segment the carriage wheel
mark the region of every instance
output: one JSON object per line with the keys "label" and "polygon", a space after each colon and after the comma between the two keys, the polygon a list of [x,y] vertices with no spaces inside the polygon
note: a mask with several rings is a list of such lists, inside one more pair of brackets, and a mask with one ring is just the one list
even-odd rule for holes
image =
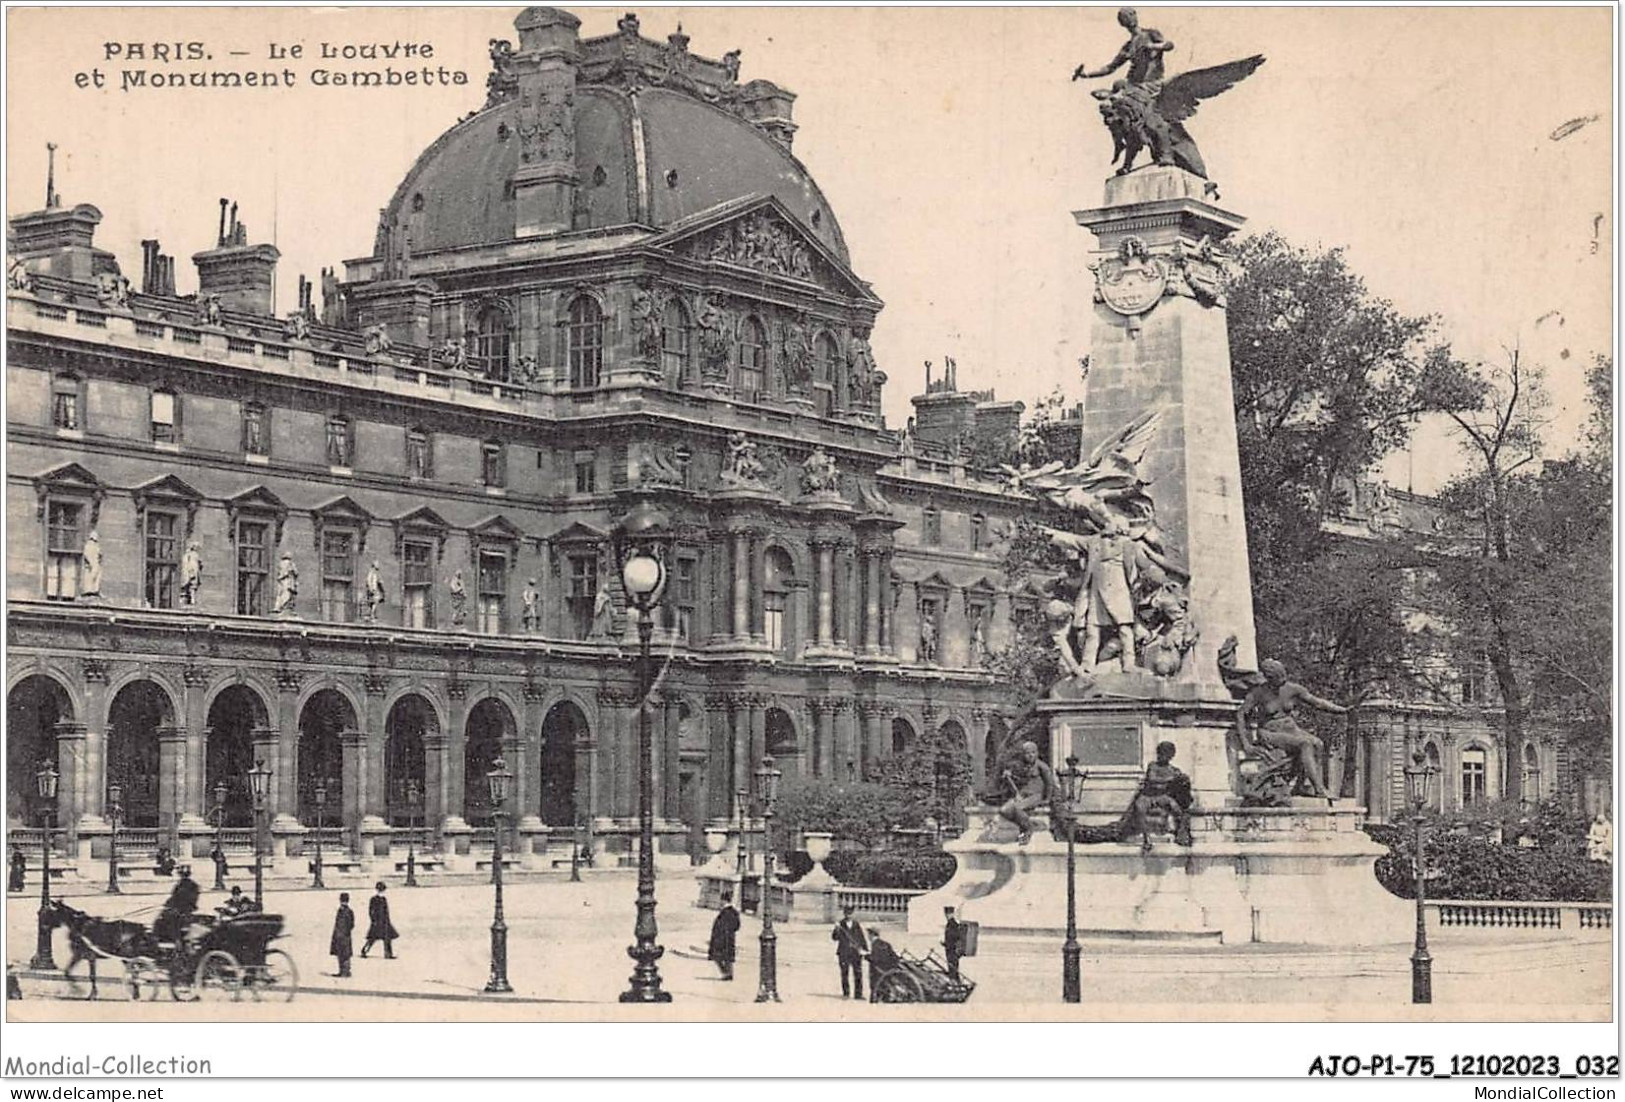
{"label": "carriage wheel", "polygon": [[292,958],[282,950],[270,950],[266,952],[263,967],[252,969],[248,978],[256,999],[260,997],[260,990],[267,992],[272,998],[282,1001],[292,1001],[298,989],[298,973]]}
{"label": "carriage wheel", "polygon": [[[169,968],[168,977],[171,994],[175,1001],[182,1002],[197,1001],[198,993],[194,984],[194,971],[186,967],[183,961],[175,961]],[[154,998],[156,998],[156,986],[154,986]]]}
{"label": "carriage wheel", "polygon": [[924,992],[922,986],[915,977],[904,971],[899,970],[883,974],[876,989],[878,1001],[889,1003],[923,1002]]}
{"label": "carriage wheel", "polygon": [[223,950],[211,950],[204,955],[198,964],[195,975],[196,994],[201,998],[220,999],[228,997],[234,1001],[240,996],[243,972],[235,957]]}

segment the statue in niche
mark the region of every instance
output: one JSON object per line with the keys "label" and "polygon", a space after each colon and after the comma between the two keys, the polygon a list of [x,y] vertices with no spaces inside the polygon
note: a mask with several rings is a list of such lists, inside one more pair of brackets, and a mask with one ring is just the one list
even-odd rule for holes
{"label": "statue in niche", "polygon": [[369,622],[377,623],[380,608],[386,601],[385,589],[378,560],[372,560],[364,582],[364,588]]}
{"label": "statue in niche", "polygon": [[103,568],[98,529],[92,528],[87,534],[81,551],[82,569],[81,574],[80,597],[99,597]]}
{"label": "statue in niche", "polygon": [[928,664],[937,662],[938,656],[938,626],[932,609],[922,609],[919,628],[919,661]]}
{"label": "statue in niche", "polygon": [[787,384],[792,391],[803,391],[813,382],[814,366],[813,350],[807,327],[798,320],[793,320],[785,326],[783,342],[783,365]]}
{"label": "statue in niche", "polygon": [[1310,796],[1335,799],[1335,793],[1329,793],[1321,776],[1320,759],[1325,747],[1321,739],[1299,727],[1293,715],[1300,704],[1331,714],[1347,714],[1348,708],[1319,697],[1289,679],[1284,664],[1271,658],[1259,663],[1263,682],[1252,685],[1242,700],[1235,719],[1235,730],[1245,756],[1262,761],[1260,770],[1250,777],[1243,776],[1242,792],[1243,806],[1285,806],[1299,786],[1307,787]]}
{"label": "statue in niche", "polygon": [[537,585],[537,580],[533,577],[528,579],[521,594],[522,612],[522,623],[524,631],[528,634],[534,633],[540,629],[540,611],[539,607],[540,595]]}
{"label": "statue in niche", "polygon": [[722,308],[711,298],[703,296],[695,316],[702,370],[709,377],[725,376],[728,369],[731,347],[728,318]]}
{"label": "statue in niche", "polygon": [[758,455],[755,443],[742,432],[736,431],[729,436],[729,452],[725,467],[721,474],[721,480],[725,485],[756,487],[762,486],[765,468]]}
{"label": "statue in niche", "polygon": [[801,488],[803,493],[809,495],[820,495],[839,494],[839,476],[835,461],[819,445],[804,462],[801,477]]}
{"label": "statue in niche", "polygon": [[451,607],[452,627],[462,627],[466,621],[466,588],[462,568],[455,571],[448,581],[448,589]]}
{"label": "statue in niche", "polygon": [[975,666],[985,665],[990,655],[987,642],[986,629],[987,613],[985,609],[972,609],[969,646],[971,664]]}
{"label": "statue in niche", "polygon": [[195,605],[201,590],[204,571],[204,564],[199,543],[195,540],[189,542],[180,562],[180,594],[184,605],[189,606]]}
{"label": "statue in niche", "polygon": [[647,288],[638,288],[633,295],[633,313],[639,354],[651,358],[659,357],[663,348],[664,333],[661,315],[662,305],[654,292]]}
{"label": "statue in niche", "polygon": [[1164,55],[1175,47],[1154,29],[1141,27],[1133,8],[1122,8],[1116,18],[1130,36],[1111,61],[1096,71],[1079,64],[1072,80],[1104,78],[1127,64],[1127,77],[1114,81],[1110,88],[1092,92],[1114,144],[1113,162],[1122,161],[1118,175],[1129,174],[1139,153],[1148,149],[1156,165],[1173,165],[1206,179],[1205,165],[1195,143],[1182,124],[1195,113],[1201,101],[1223,93],[1254,72],[1265,60],[1261,54],[1209,68],[1186,72],[1164,81]]}
{"label": "statue in niche", "polygon": [[847,375],[850,392],[848,404],[849,408],[864,409],[870,407],[875,399],[876,379],[877,370],[866,334],[853,333],[848,340],[846,354]]}
{"label": "statue in niche", "polygon": [[277,576],[277,587],[274,611],[278,614],[291,615],[295,610],[298,588],[298,570],[289,552],[283,550],[279,562]]}

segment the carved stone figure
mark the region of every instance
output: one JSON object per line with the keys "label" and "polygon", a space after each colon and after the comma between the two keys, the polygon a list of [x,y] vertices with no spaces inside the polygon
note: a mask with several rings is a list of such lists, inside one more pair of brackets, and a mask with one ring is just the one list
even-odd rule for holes
{"label": "carved stone figure", "polygon": [[810,253],[795,234],[775,219],[762,212],[757,212],[738,222],[721,228],[708,238],[697,242],[690,253],[697,258],[732,264],[809,281],[814,277]]}
{"label": "carved stone figure", "polygon": [[742,51],[738,49],[734,49],[725,53],[721,61],[725,79],[730,84],[737,83],[740,71]]}
{"label": "carved stone figure", "polygon": [[198,325],[217,326],[221,325],[222,311],[220,296],[216,294],[209,294],[200,297],[197,302],[196,321]]}
{"label": "carved stone figure", "polygon": [[513,46],[511,42],[501,39],[493,39],[488,42],[492,69],[487,79],[487,107],[511,99],[517,94],[518,80],[513,67]]}
{"label": "carved stone figure", "polygon": [[80,583],[80,595],[84,597],[95,597],[100,595],[100,588],[102,581],[102,555],[98,531],[93,528],[87,533],[81,552],[82,567]]}
{"label": "carved stone figure", "polygon": [[131,292],[130,281],[123,276],[112,273],[100,273],[97,278],[97,298],[99,303],[105,307],[120,309],[128,307]]}
{"label": "carved stone figure", "polygon": [[310,334],[310,319],[304,311],[297,311],[288,315],[284,322],[283,329],[283,335],[285,339],[296,341],[304,341],[308,339]]}
{"label": "carved stone figure", "polygon": [[639,354],[651,358],[658,358],[662,352],[664,335],[661,315],[662,305],[654,292],[646,288],[640,288],[635,291],[633,299],[633,313]]}
{"label": "carved stone figure", "polygon": [[986,612],[972,616],[970,629],[969,648],[971,663],[977,666],[984,665],[989,657],[989,650],[986,637]]}
{"label": "carved stone figure", "polygon": [[519,358],[516,371],[517,377],[520,382],[531,384],[539,381],[541,373],[536,357],[529,355],[524,355]]}
{"label": "carved stone figure", "polygon": [[865,335],[854,334],[848,340],[846,354],[847,375],[850,391],[848,407],[859,409],[869,408],[875,400],[876,378],[876,368],[870,344]]}
{"label": "carved stone figure", "polygon": [[1054,832],[1057,840],[1064,841],[1069,828],[1076,843],[1087,844],[1129,842],[1139,835],[1142,853],[1151,849],[1150,832],[1172,830],[1176,844],[1189,847],[1193,842],[1190,826],[1190,810],[1194,802],[1190,778],[1171,762],[1177,750],[1173,743],[1165,741],[1158,744],[1155,761],[1148,764],[1141,783],[1121,818],[1114,823],[1103,826],[1088,826],[1078,823],[1069,815],[1067,824]]}
{"label": "carved stone figure", "polygon": [[453,627],[462,627],[466,620],[466,589],[462,569],[457,569],[448,581],[448,587]]}
{"label": "carved stone figure", "polygon": [[855,483],[859,509],[866,514],[888,516],[892,513],[891,503],[881,492],[873,479],[859,478]]}
{"label": "carved stone figure", "polygon": [[393,345],[386,328],[381,324],[370,326],[365,332],[365,350],[367,355],[382,355],[388,353]]}
{"label": "carved stone figure", "polygon": [[369,622],[377,623],[379,609],[386,601],[385,589],[378,561],[373,560],[364,581],[365,593]]}
{"label": "carved stone figure", "polygon": [[639,481],[642,486],[652,488],[684,488],[686,480],[682,466],[676,460],[671,449],[657,445],[648,445],[644,451],[639,467]]}
{"label": "carved stone figure", "polygon": [[1040,806],[1055,804],[1059,791],[1054,773],[1048,764],[1040,760],[1036,743],[1026,740],[1020,744],[1018,752],[1001,771],[1001,795],[1007,798],[999,808],[999,816],[1016,825],[1019,832],[1018,844],[1025,845],[1032,839],[1033,823],[1028,813]]}
{"label": "carved stone figure", "polygon": [[724,484],[736,486],[760,487],[765,469],[757,454],[756,444],[742,432],[736,431],[729,436],[729,452],[726,464],[721,474],[721,480]]}
{"label": "carved stone figure", "polygon": [[1189,597],[1185,585],[1171,578],[1155,591],[1144,607],[1149,636],[1140,649],[1143,666],[1156,676],[1172,677],[1182,668],[1185,657],[1199,640],[1200,634],[1189,613]]}
{"label": "carved stone figure", "polygon": [[809,495],[839,494],[839,474],[834,460],[820,447],[815,448],[802,465],[801,488],[803,493]]}
{"label": "carved stone figure", "polygon": [[180,594],[184,605],[189,606],[195,605],[200,592],[204,573],[204,565],[199,543],[191,540],[188,544],[180,564]]}
{"label": "carved stone figure", "polygon": [[1237,711],[1235,730],[1246,755],[1264,758],[1264,766],[1253,782],[1244,783],[1243,802],[1250,806],[1277,806],[1286,802],[1298,782],[1307,786],[1312,796],[1328,797],[1318,761],[1325,747],[1321,739],[1299,727],[1293,716],[1299,704],[1332,714],[1345,714],[1349,709],[1321,698],[1288,679],[1284,664],[1269,658],[1259,664],[1265,682],[1250,689]]}
{"label": "carved stone figure", "polygon": [[731,351],[730,326],[726,313],[713,299],[706,297],[701,300],[700,307],[696,314],[696,324],[702,372],[709,377],[721,377],[727,375]]}
{"label": "carved stone figure", "polygon": [[534,633],[540,629],[540,611],[539,607],[540,595],[537,585],[537,581],[534,577],[528,579],[521,593],[522,615],[522,623],[525,633]]}
{"label": "carved stone figure", "polygon": [[786,324],[783,342],[783,366],[787,384],[792,391],[803,391],[813,382],[814,368],[814,354],[807,328],[797,320]]}
{"label": "carved stone figure", "polygon": [[1176,165],[1204,179],[1208,176],[1198,148],[1181,123],[1195,113],[1201,101],[1222,93],[1255,71],[1265,60],[1259,55],[1209,68],[1182,73],[1164,82],[1164,55],[1174,47],[1155,29],[1142,28],[1133,9],[1123,8],[1117,18],[1130,37],[1112,60],[1096,71],[1080,64],[1073,74],[1073,80],[1101,78],[1128,64],[1127,77],[1114,82],[1110,88],[1091,93],[1100,101],[1100,113],[1114,140],[1114,162],[1121,160],[1120,175],[1132,171],[1134,159],[1142,149],[1149,149],[1156,165]]}
{"label": "carved stone figure", "polygon": [[7,285],[9,289],[25,292],[32,292],[34,284],[33,277],[22,260],[13,256],[8,262],[8,274]]}
{"label": "carved stone figure", "polygon": [[280,557],[277,575],[277,590],[274,611],[279,614],[292,614],[295,610],[298,588],[298,570],[290,554],[285,550]]}
{"label": "carved stone figure", "polygon": [[914,459],[917,454],[917,447],[915,431],[915,420],[911,417],[907,422],[899,440],[899,457],[905,459]]}
{"label": "carved stone figure", "polygon": [[448,337],[442,345],[438,353],[438,359],[442,369],[450,371],[466,371],[468,366],[468,358],[466,342],[463,338],[455,337]]}
{"label": "carved stone figure", "polygon": [[[613,603],[608,587],[601,585],[596,592],[590,636],[594,638],[607,638],[614,634],[613,612]],[[607,572],[601,568],[600,577],[607,576]]]}

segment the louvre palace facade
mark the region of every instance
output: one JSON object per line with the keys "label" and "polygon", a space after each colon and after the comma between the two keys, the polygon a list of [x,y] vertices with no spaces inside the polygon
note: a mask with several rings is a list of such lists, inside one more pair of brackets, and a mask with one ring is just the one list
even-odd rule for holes
{"label": "louvre palace facade", "polygon": [[300,856],[316,829],[357,856],[386,856],[407,832],[453,860],[489,839],[493,818],[484,776],[499,756],[517,779],[510,826],[526,863],[555,859],[581,837],[609,856],[629,851],[637,809],[635,626],[609,553],[610,532],[636,501],[653,501],[670,517],[676,540],[653,646],[662,671],[655,699],[655,814],[666,860],[701,854],[705,828],[733,823],[764,755],[794,776],[852,780],[930,731],[962,742],[980,763],[1002,736],[1004,697],[982,664],[1038,595],[1003,588],[994,536],[1021,505],[946,455],[918,455],[879,415],[883,383],[867,341],[883,304],[850,266],[839,219],[792,150],[792,94],[766,80],[739,81],[737,54],[715,61],[690,52],[684,34],[652,41],[629,14],[613,36],[583,39],[572,14],[532,7],[516,19],[517,42],[493,44],[487,104],[445,132],[413,163],[381,216],[373,252],[302,286],[298,311],[272,316],[276,247],[257,242],[223,201],[216,241],[194,255],[197,292],[177,295],[174,261],[150,240],[139,265],[95,247],[98,208],[47,192],[44,208],[10,218],[8,298],[8,755],[12,829],[39,822],[33,777],[45,759],[60,770],[57,821],[82,856],[105,852],[109,785],[121,791],[121,845],[207,854],[215,832],[244,848],[253,814],[246,773],[259,761],[272,771],[267,804],[277,858]]}

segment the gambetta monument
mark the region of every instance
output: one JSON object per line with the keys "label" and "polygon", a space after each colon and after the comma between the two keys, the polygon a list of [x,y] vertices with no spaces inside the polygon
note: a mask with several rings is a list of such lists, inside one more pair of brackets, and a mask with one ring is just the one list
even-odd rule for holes
{"label": "gambetta monument", "polygon": [[1164,78],[1165,59],[1175,46],[1125,8],[1117,18],[1131,37],[1102,69],[1077,68],[1074,80],[1125,74],[1094,94],[1121,166],[1105,183],[1103,205],[1073,213],[1096,240],[1089,380],[1078,460],[1012,472],[1015,489],[1047,503],[1066,520],[1044,532],[1073,563],[1074,600],[1050,602],[1049,622],[1063,675],[1036,710],[1049,732],[1051,770],[1074,756],[1087,775],[1075,808],[1056,796],[1047,826],[1040,820],[1052,785],[1021,753],[989,805],[972,810],[968,832],[947,847],[960,861],[955,878],[910,907],[910,930],[928,931],[949,904],[988,934],[1059,932],[1065,924],[1065,832],[1086,844],[1078,847],[1079,928],[1084,935],[1221,941],[1322,942],[1404,935],[1406,908],[1377,884],[1372,864],[1386,851],[1360,831],[1365,809],[1325,795],[1313,757],[1319,742],[1295,725],[1295,706],[1342,710],[1287,681],[1278,663],[1257,662],[1223,284],[1223,243],[1245,220],[1224,208],[1185,124],[1201,104],[1258,70],[1261,56]]}

